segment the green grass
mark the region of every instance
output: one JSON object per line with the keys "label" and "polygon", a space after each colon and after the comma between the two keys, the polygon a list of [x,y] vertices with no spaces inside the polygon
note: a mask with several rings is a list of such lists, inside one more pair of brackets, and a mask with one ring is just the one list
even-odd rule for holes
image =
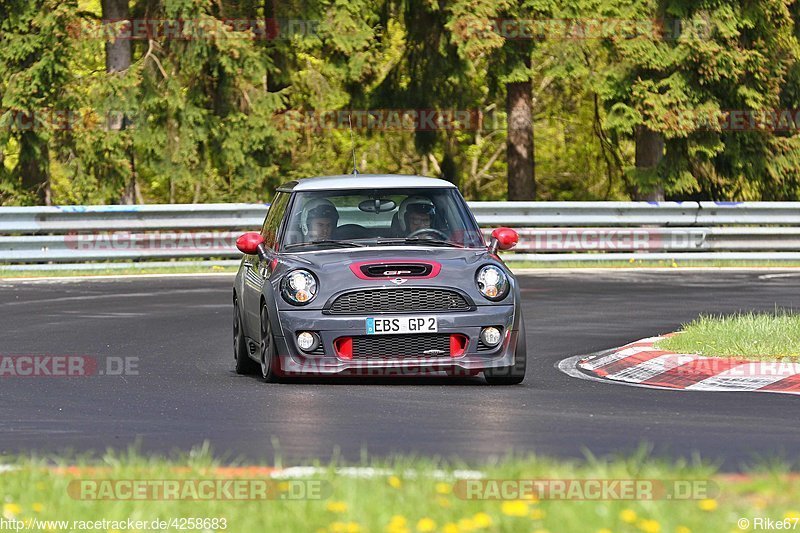
{"label": "green grass", "polygon": [[520,261],[507,263],[512,270],[525,269],[542,269],[557,268],[562,269],[599,268],[622,269],[653,268],[788,268],[800,268],[800,262],[794,261],[741,261],[725,260],[703,261],[687,261],[683,260],[671,261],[661,261],[637,260],[635,261],[560,261],[555,262],[535,261]]}
{"label": "green grass", "polygon": [[[487,480],[588,479],[660,480],[671,484],[675,480],[698,480],[709,483],[711,493],[684,500],[608,500],[604,501],[463,499],[454,492],[454,470],[475,467],[469,464],[403,457],[387,461],[363,461],[359,464],[389,470],[367,479],[336,474],[334,464],[307,478],[321,481],[326,493],[323,499],[248,501],[121,501],[76,499],[67,492],[74,479],[115,480],[213,479],[214,460],[207,451],[197,451],[180,459],[147,458],[134,452],[122,454],[109,453],[99,460],[77,460],[77,464],[102,468],[69,474],[54,471],[53,464],[76,464],[75,460],[44,458],[4,458],[20,469],[0,474],[0,487],[5,518],[52,520],[146,520],[188,517],[226,518],[228,531],[313,531],[391,532],[410,531],[483,531],[502,532],[535,531],[568,532],[610,530],[616,532],[653,531],[669,532],[734,531],[739,517],[765,516],[778,520],[800,516],[800,477],[787,475],[787,465],[772,463],[755,469],[748,477],[736,480],[716,474],[714,467],[698,462],[667,462],[649,458],[646,453],[611,460],[562,461],[533,456],[489,461],[479,467]],[[435,477],[436,470],[444,471],[445,477]]]}
{"label": "green grass", "polygon": [[79,277],[102,276],[146,275],[179,274],[218,273],[236,273],[238,266],[194,266],[190,264],[184,266],[177,267],[129,268],[115,269],[101,268],[89,270],[79,269],[33,271],[34,270],[12,270],[0,268],[0,278],[27,278],[50,277]]}
{"label": "green grass", "polygon": [[[538,262],[524,261],[507,263],[513,271],[528,269],[585,269],[598,268],[621,269],[654,268],[727,268],[733,267],[750,268],[800,268],[800,262],[770,262],[736,261],[632,261],[578,261]],[[103,276],[118,276],[152,274],[236,273],[238,266],[196,266],[190,261],[182,261],[180,266],[160,267],[146,267],[143,263],[141,267],[116,269],[99,267],[91,270],[75,269],[34,271],[30,270],[11,270],[0,266],[0,278],[66,277]]]}
{"label": "green grass", "polygon": [[680,334],[656,343],[658,348],[681,353],[694,353],[705,356],[722,357],[740,357],[771,360],[785,358],[795,360],[800,359],[800,315],[777,311],[773,313],[751,313],[728,316],[702,316],[694,321],[683,326]]}

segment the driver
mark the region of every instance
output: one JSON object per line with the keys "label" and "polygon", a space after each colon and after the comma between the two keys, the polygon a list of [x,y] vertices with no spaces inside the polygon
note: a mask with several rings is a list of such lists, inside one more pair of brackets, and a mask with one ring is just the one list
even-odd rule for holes
{"label": "driver", "polygon": [[399,210],[399,219],[401,228],[407,236],[419,231],[432,228],[433,220],[436,212],[435,206],[429,198],[421,196],[410,196],[401,203]]}
{"label": "driver", "polygon": [[331,239],[333,233],[337,226],[339,215],[333,203],[326,199],[322,198],[309,201],[303,208],[301,215],[301,232],[305,237],[307,242]]}

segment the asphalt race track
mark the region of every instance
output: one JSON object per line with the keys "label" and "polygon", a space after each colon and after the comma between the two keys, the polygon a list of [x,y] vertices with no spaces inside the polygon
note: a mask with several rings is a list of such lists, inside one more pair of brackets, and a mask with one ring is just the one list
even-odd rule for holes
{"label": "asphalt race track", "polygon": [[605,384],[572,378],[555,368],[562,358],[610,348],[651,335],[670,331],[699,314],[800,307],[800,272],[760,271],[552,271],[521,275],[529,355],[528,377],[521,387],[488,387],[481,378],[414,378],[361,381],[345,379],[271,385],[233,373],[231,330],[231,276],[132,278],[86,281],[0,281],[1,355],[82,355],[94,357],[104,366],[107,357],[135,358],[139,375],[75,377],[0,377],[0,452],[102,451],[108,447],[123,449],[137,441],[142,451],[172,452],[209,441],[220,458],[273,461],[277,442],[281,456],[295,462],[338,455],[355,461],[365,451],[380,456],[397,453],[480,459],[513,451],[568,457],[630,452],[644,442],[653,444],[655,456],[690,457],[694,452],[733,471],[764,456],[800,457],[799,397],[775,394],[664,391]]}

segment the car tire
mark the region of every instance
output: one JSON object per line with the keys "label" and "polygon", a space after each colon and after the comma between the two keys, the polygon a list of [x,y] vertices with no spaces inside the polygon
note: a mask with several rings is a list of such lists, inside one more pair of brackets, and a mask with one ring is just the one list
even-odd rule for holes
{"label": "car tire", "polygon": [[527,358],[525,326],[521,316],[520,319],[520,327],[516,346],[514,354],[514,365],[506,367],[488,368],[484,370],[484,376],[488,384],[493,385],[515,385],[520,383],[525,379]]}
{"label": "car tire", "polygon": [[249,352],[242,325],[241,314],[238,302],[238,298],[234,297],[234,316],[233,329],[234,351],[235,369],[237,374],[244,375],[249,375],[256,374],[259,370],[259,365],[249,356]]}
{"label": "car tire", "polygon": [[262,304],[260,317],[260,362],[261,374],[264,381],[268,383],[274,383],[279,381],[279,375],[280,371],[279,366],[280,362],[276,354],[274,338],[267,308],[265,304]]}

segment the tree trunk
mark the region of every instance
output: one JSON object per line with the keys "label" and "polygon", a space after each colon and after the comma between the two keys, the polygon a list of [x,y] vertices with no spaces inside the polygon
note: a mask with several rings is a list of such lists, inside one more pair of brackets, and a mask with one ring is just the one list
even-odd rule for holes
{"label": "tree trunk", "polygon": [[[107,72],[120,72],[125,70],[131,66],[131,39],[117,39],[112,42],[108,40],[105,44],[106,58],[106,68]],[[130,14],[128,0],[102,0],[102,18],[106,21],[118,21],[130,19]]]}
{"label": "tree trunk", "polygon": [[[662,134],[655,132],[644,126],[639,126],[636,131],[635,140],[635,165],[638,176],[651,176],[655,175],[656,170],[663,157],[665,142]],[[653,179],[649,179],[645,184],[638,182],[634,184],[634,199],[642,201],[665,201],[665,194],[663,184]]]}
{"label": "tree trunk", "polygon": [[[107,73],[125,72],[132,64],[132,56],[131,41],[127,39],[118,39],[112,42],[108,40],[105,44],[106,60],[106,69]],[[131,19],[128,0],[101,0],[103,21],[118,21]],[[120,199],[120,203],[129,205],[136,203],[136,180],[134,155],[131,147],[128,148],[128,155],[130,163],[129,173],[124,185]],[[110,113],[108,125],[110,131],[121,131],[125,129],[127,120],[123,113]]]}
{"label": "tree trunk", "polygon": [[38,137],[35,132],[27,131],[22,133],[19,139],[20,146],[17,167],[17,174],[21,176],[23,189],[34,194],[38,205],[50,205],[49,178],[49,152],[47,142]]}
{"label": "tree trunk", "polygon": [[534,200],[536,192],[534,165],[534,144],[532,120],[532,105],[531,101],[532,85],[530,81],[514,82],[506,84],[506,108],[508,120],[507,133],[507,165],[508,199],[512,201],[517,200]]}

